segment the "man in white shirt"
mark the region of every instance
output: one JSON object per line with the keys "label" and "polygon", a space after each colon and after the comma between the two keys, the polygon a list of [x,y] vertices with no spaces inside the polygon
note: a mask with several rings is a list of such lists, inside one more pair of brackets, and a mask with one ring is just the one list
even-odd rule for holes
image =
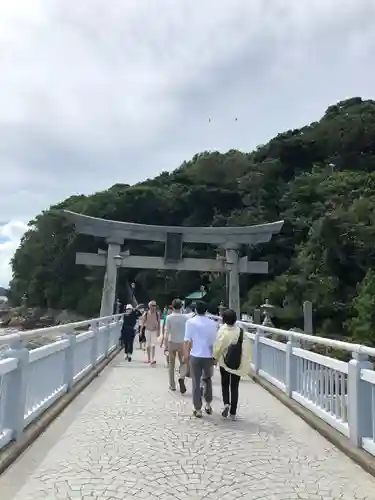
{"label": "man in white shirt", "polygon": [[175,365],[176,355],[179,357],[180,367],[179,387],[182,394],[186,393],[186,388],[183,373],[182,375],[181,367],[183,364],[183,353],[185,330],[185,326],[188,318],[181,313],[182,303],[181,299],[174,299],[172,303],[172,313],[166,317],[165,330],[163,334],[162,345],[164,342],[165,348],[168,351],[169,385],[170,390],[174,391],[176,390],[175,379]]}
{"label": "man in white shirt", "polygon": [[185,330],[185,336],[184,359],[186,363],[190,356],[190,368],[192,381],[193,401],[194,410],[193,413],[197,418],[202,418],[202,408],[201,379],[204,378],[205,382],[204,387],[205,411],[208,415],[212,413],[211,402],[212,404],[213,346],[217,336],[217,326],[215,322],[206,316],[207,308],[207,304],[201,301],[196,304],[196,316],[187,320]]}

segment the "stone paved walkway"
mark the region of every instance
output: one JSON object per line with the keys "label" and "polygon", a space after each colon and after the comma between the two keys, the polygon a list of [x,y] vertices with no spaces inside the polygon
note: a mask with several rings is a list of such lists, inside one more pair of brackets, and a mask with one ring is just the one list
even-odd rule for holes
{"label": "stone paved walkway", "polygon": [[[138,352],[134,361],[130,365],[119,356],[96,383],[100,385],[86,406],[78,410],[74,419],[37,465],[13,498],[15,500],[100,500],[104,499],[215,500],[291,500],[295,499],[326,500],[338,500],[375,499],[375,480],[261,388],[249,380],[240,383],[240,419],[236,422],[222,420],[218,414],[221,407],[218,374],[215,375],[214,415],[197,420],[191,416],[190,386],[185,396],[167,391],[167,373],[159,353],[160,363],[154,368],[142,364],[143,355]],[[2,478],[3,483],[12,476],[21,479],[17,463]],[[80,396],[71,406],[79,404]],[[22,460],[27,460],[30,449]]]}

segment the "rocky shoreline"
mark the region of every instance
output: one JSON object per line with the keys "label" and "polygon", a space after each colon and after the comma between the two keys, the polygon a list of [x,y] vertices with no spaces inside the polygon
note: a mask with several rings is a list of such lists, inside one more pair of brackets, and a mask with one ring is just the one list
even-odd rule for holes
{"label": "rocky shoreline", "polygon": [[[86,318],[73,312],[65,310],[61,311],[51,310],[53,309],[31,308],[23,309],[22,306],[5,310],[0,310],[0,336],[25,331],[51,327],[85,320]],[[27,346],[28,349],[33,349],[50,343],[55,340],[55,336],[40,335],[30,340]]]}

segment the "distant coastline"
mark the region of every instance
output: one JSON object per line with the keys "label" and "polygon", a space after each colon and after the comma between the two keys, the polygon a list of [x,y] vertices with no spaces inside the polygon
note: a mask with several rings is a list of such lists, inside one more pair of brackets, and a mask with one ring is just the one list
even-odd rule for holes
{"label": "distant coastline", "polygon": [[19,329],[14,327],[0,327],[0,336],[2,335],[14,333],[18,333],[19,331]]}

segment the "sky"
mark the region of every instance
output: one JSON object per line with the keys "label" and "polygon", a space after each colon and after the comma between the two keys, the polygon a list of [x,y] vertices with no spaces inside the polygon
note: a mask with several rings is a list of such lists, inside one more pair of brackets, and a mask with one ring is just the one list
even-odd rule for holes
{"label": "sky", "polygon": [[175,168],[198,152],[209,150],[226,151],[233,148],[250,151],[280,132],[318,120],[329,105],[349,97],[375,98],[375,2],[368,0],[257,0],[81,0],[77,2],[62,0],[0,0],[0,286],[6,286],[11,278],[10,260],[30,219],[41,211],[73,194],[89,194],[117,183],[134,183]]}

